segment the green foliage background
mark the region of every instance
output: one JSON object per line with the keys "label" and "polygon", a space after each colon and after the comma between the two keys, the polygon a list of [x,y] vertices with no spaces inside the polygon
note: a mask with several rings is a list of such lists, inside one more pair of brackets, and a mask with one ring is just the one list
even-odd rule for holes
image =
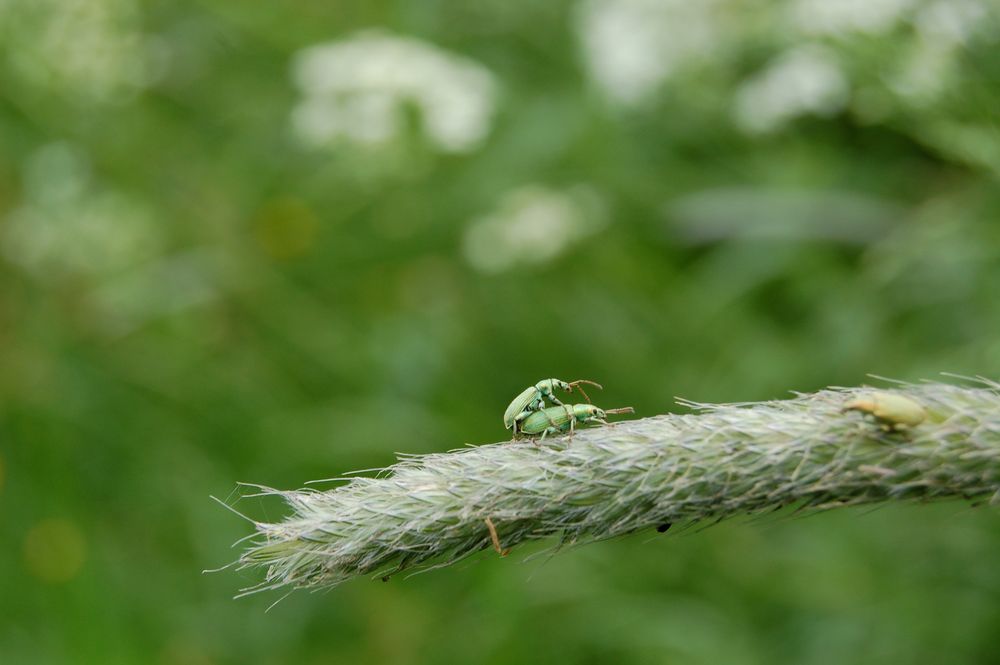
{"label": "green foliage background", "polygon": [[[675,2],[315,2],[9,0],[0,7],[0,655],[5,663],[593,663],[883,663],[998,662],[1000,519],[993,509],[946,505],[844,511],[802,520],[772,519],[600,544],[546,559],[478,557],[469,565],[390,582],[357,581],[327,594],[296,594],[265,615],[273,596],[231,601],[234,590],[256,580],[200,573],[234,558],[230,545],[250,528],[207,498],[230,493],[237,479],[281,487],[391,463],[395,452],[422,453],[505,438],[499,416],[514,393],[541,377],[598,379],[603,406],[633,405],[641,416],[675,410],[674,395],[705,401],[770,399],[831,384],[858,385],[868,372],[915,381],[945,371],[996,377],[1000,366],[1000,126],[1000,47],[996,1],[901,1],[888,23],[821,32],[789,27],[808,4],[720,0],[698,10],[711,35],[635,100],[615,100],[587,69],[585,16],[601,7],[633,6],[656,15],[668,45],[692,19]],[[296,139],[289,120],[301,98],[291,74],[300,50],[372,28],[412,37],[484,66],[496,82],[495,107],[481,145],[448,153],[426,136],[419,111],[407,108],[402,133],[375,146],[342,140],[318,147]],[[469,230],[517,191],[569,192],[583,186],[604,225],[569,242],[550,236],[554,255],[489,272],[467,257]],[[847,87],[841,101],[791,115],[764,132],[739,123],[739,93],[788,53],[805,46],[834,61]],[[279,506],[245,499],[238,508],[273,518]]]}

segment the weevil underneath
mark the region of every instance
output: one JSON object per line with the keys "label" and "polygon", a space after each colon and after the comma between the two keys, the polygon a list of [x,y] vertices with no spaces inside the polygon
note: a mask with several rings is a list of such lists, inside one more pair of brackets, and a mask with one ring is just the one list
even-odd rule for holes
{"label": "weevil underneath", "polygon": [[571,436],[577,425],[594,422],[609,425],[606,419],[608,414],[629,413],[634,413],[634,408],[626,407],[615,409],[602,409],[592,404],[576,404],[574,405],[563,405],[541,409],[530,414],[521,424],[521,431],[526,434],[541,434],[542,441],[550,433],[556,434],[568,431]]}

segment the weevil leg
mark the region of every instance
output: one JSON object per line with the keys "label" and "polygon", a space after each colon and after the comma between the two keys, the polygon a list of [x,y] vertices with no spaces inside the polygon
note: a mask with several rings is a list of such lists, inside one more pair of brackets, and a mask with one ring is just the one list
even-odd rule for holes
{"label": "weevil leg", "polygon": [[558,434],[562,431],[557,427],[548,427],[543,431],[542,436],[540,440],[544,440],[548,433]]}

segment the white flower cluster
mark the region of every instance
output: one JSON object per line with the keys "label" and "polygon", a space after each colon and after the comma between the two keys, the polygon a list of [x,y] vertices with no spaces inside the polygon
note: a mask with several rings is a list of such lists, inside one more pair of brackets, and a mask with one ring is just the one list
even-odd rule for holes
{"label": "white flower cluster", "polygon": [[636,103],[669,78],[675,70],[691,61],[711,55],[718,39],[716,21],[712,16],[718,2],[711,0],[692,2],[685,0],[586,0],[579,6],[578,27],[584,50],[583,55],[592,77],[612,100],[625,104]]}
{"label": "white flower cluster", "polygon": [[606,225],[606,218],[602,203],[595,192],[582,185],[563,191],[554,190],[539,186],[528,186],[508,193],[494,211],[471,222],[464,237],[464,253],[467,260],[473,267],[483,272],[496,273],[524,264],[539,264],[553,259],[573,244],[595,233]]}
{"label": "white flower cluster", "polygon": [[[788,47],[736,87],[733,116],[737,126],[750,135],[778,131],[795,118],[805,115],[831,115],[849,107],[867,121],[878,121],[898,108],[918,108],[933,102],[946,90],[962,47],[986,27],[991,10],[982,0],[787,0],[781,3],[763,3],[759,10]],[[726,47],[755,35],[745,3],[728,0],[689,2],[682,0],[582,0],[578,17],[578,30],[590,76],[612,101],[626,107],[637,105],[682,72],[707,64],[726,68]],[[855,55],[848,46],[854,38],[876,38],[903,28],[910,30],[907,48],[884,64],[883,85],[853,88],[847,69]]]}
{"label": "white flower cluster", "polygon": [[7,260],[38,280],[61,279],[80,282],[87,290],[86,304],[92,309],[93,321],[101,331],[112,336],[126,334],[148,321],[208,302],[219,295],[219,259],[205,250],[194,250],[163,256],[164,239],[153,215],[142,203],[124,193],[102,186],[92,174],[86,154],[69,143],[51,143],[34,152],[23,166],[25,199],[0,224],[0,251]]}
{"label": "white flower cluster", "polygon": [[779,128],[792,118],[805,114],[830,115],[842,109],[849,98],[849,83],[841,71],[834,54],[827,49],[816,45],[805,45],[782,54],[763,71],[743,84],[737,92],[735,114],[738,124],[749,133],[766,132]]}
{"label": "white flower cluster", "polygon": [[160,245],[161,238],[147,211],[133,199],[119,192],[96,186],[90,177],[88,161],[80,151],[65,143],[53,143],[40,148],[27,162],[24,169],[25,202],[8,215],[0,237],[3,252],[10,261],[39,276],[58,274],[109,274],[154,255]]}
{"label": "white flower cluster", "polygon": [[473,61],[447,52],[421,40],[368,31],[346,39],[307,48],[298,53],[293,63],[293,77],[302,97],[292,113],[293,130],[304,143],[313,147],[321,147],[341,138],[362,144],[378,144],[394,138],[402,129],[404,107],[411,104],[418,112],[423,130],[432,143],[443,152],[465,152],[476,148],[488,134],[495,105],[496,85],[492,72]]}
{"label": "white flower cluster", "polygon": [[837,35],[855,32],[874,34],[884,33],[896,26],[902,15],[912,7],[914,0],[798,0],[789,6],[792,23],[796,28],[809,35]]}
{"label": "white flower cluster", "polygon": [[4,42],[0,42],[0,55],[5,52],[12,69],[20,76],[41,87],[58,89],[89,102],[113,100],[132,93],[148,84],[154,73],[154,54],[157,45],[140,31],[141,17],[134,0],[8,0],[0,3],[0,27],[5,23],[18,28],[4,31]]}

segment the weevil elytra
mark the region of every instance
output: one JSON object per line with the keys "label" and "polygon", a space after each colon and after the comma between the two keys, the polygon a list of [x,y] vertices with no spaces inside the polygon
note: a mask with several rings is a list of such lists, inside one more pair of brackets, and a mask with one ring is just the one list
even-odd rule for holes
{"label": "weevil elytra", "polygon": [[858,411],[873,416],[887,431],[898,431],[918,426],[926,419],[927,415],[926,409],[919,403],[912,399],[898,393],[882,392],[871,392],[856,397],[844,404],[843,411]]}
{"label": "weevil elytra", "polygon": [[607,425],[606,418],[608,414],[629,413],[635,413],[632,407],[604,410],[592,404],[576,404],[550,407],[533,412],[525,418],[521,424],[520,431],[526,434],[542,434],[542,440],[550,433],[556,434],[562,432],[569,431],[571,435],[577,424],[596,422]]}
{"label": "weevil elytra", "polygon": [[582,379],[571,382],[566,382],[559,379],[552,378],[539,381],[533,386],[528,387],[517,396],[513,400],[507,408],[504,415],[504,424],[506,429],[513,429],[515,437],[519,431],[524,431],[520,424],[533,413],[543,408],[545,399],[557,406],[562,406],[562,402],[554,396],[554,390],[558,388],[565,392],[571,392],[576,387],[589,403],[589,397],[580,384],[585,383],[604,389],[601,385],[593,381]]}

